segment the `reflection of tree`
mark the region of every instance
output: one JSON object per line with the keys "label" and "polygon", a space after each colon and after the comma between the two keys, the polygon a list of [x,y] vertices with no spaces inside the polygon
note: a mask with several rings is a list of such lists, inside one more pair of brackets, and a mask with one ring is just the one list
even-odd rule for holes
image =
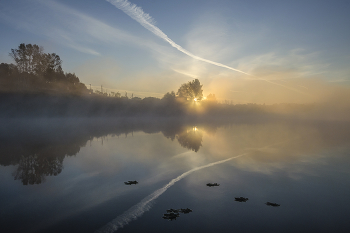
{"label": "reflection of tree", "polygon": [[185,130],[179,134],[177,135],[177,139],[181,146],[185,148],[189,149],[193,151],[198,152],[199,149],[202,145],[202,141],[203,135],[201,131],[199,131],[195,126],[194,128],[189,130]]}
{"label": "reflection of tree", "polygon": [[[140,131],[150,134],[162,132],[165,137],[173,140],[177,139],[178,143],[183,147],[193,151],[197,153],[202,145],[204,131],[206,135],[214,134],[219,127],[226,126],[232,129],[232,133],[225,137],[236,151],[240,148],[258,148],[272,144],[283,139],[287,141],[291,138],[302,138],[313,136],[315,143],[301,146],[293,146],[293,149],[286,148],[296,154],[294,147],[304,151],[316,145],[321,148],[327,147],[348,145],[350,137],[350,126],[346,124],[334,123],[309,125],[309,122],[300,124],[299,128],[286,123],[286,127],[282,129],[280,124],[273,125],[257,124],[255,120],[239,121],[239,124],[230,124],[229,120],[221,119],[217,121],[205,122],[187,119],[153,120],[148,119],[126,120],[91,119],[87,118],[78,120],[72,119],[49,119],[45,121],[32,119],[28,120],[6,120],[0,127],[0,166],[18,166],[13,174],[16,180],[20,180],[24,185],[39,184],[44,181],[46,176],[57,176],[63,171],[63,161],[66,156],[76,155],[89,140],[109,135],[118,136]],[[185,127],[189,125],[198,125],[198,127]]]}
{"label": "reflection of tree", "polygon": [[[63,161],[66,156],[71,156],[76,154],[80,151],[80,147],[86,143],[86,141],[82,143],[70,142],[66,144],[55,141],[50,142],[37,144],[23,145],[19,151],[13,151],[13,154],[16,159],[15,163],[19,163],[17,169],[14,173],[15,180],[21,180],[24,186],[25,185],[39,184],[45,181],[45,176],[56,176],[62,172],[63,166]],[[21,154],[21,156],[17,155]]]}
{"label": "reflection of tree", "polygon": [[90,121],[89,119],[84,120],[80,119],[79,121],[72,120],[49,120],[45,123],[33,120],[29,122],[27,120],[9,121],[0,128],[0,165],[5,166],[13,165],[17,166],[16,170],[13,174],[15,180],[20,180],[25,185],[39,184],[45,181],[45,176],[57,176],[63,171],[63,162],[65,157],[75,155],[79,152],[81,147],[85,146],[88,141],[95,137],[102,137],[109,134],[116,136],[131,133],[135,131],[142,131],[146,133],[155,133],[162,132],[164,136],[172,140],[177,139],[180,145],[183,147],[197,152],[202,145],[202,139],[203,135],[202,131],[192,127],[185,127],[185,125],[196,123],[184,122],[180,120],[174,121],[128,121],[108,122],[104,120],[100,121],[96,119]]}
{"label": "reflection of tree", "polygon": [[45,176],[57,176],[63,170],[63,165],[62,165],[64,157],[59,157],[49,158],[45,157],[35,154],[36,155],[25,156],[27,157],[22,156],[19,162],[18,168],[14,174],[15,180],[21,180],[24,185],[28,185],[39,184],[45,180]]}
{"label": "reflection of tree", "polygon": [[6,166],[11,165],[17,166],[16,171],[13,172],[14,180],[20,180],[25,185],[39,184],[45,181],[45,176],[56,176],[62,172],[63,168],[63,161],[66,156],[72,156],[77,154],[82,146],[86,145],[86,142],[91,139],[90,135],[86,133],[86,127],[77,126],[70,124],[65,124],[64,121],[51,121],[52,124],[35,123],[35,120],[31,121],[29,125],[27,121],[19,121],[8,124],[8,128],[4,127],[0,128],[0,165]]}
{"label": "reflection of tree", "polygon": [[189,149],[193,151],[198,152],[198,151],[202,145],[203,131],[204,126],[207,130],[207,128],[212,130],[214,133],[217,127],[218,126],[214,126],[210,127],[209,125],[205,125],[205,127],[202,123],[201,127],[195,127],[184,126],[184,124],[178,121],[179,122],[174,122],[165,126],[163,126],[162,132],[165,137],[172,140],[177,139],[180,145],[185,148]]}

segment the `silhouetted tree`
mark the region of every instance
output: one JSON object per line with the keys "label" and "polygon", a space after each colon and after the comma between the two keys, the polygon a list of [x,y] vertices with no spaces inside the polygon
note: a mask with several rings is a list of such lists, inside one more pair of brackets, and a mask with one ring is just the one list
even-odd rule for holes
{"label": "silhouetted tree", "polygon": [[212,103],[217,103],[217,98],[216,100],[215,94],[209,94],[206,99],[208,101]]}
{"label": "silhouetted tree", "polygon": [[39,75],[51,74],[54,72],[62,72],[61,66],[62,62],[60,58],[57,54],[53,53],[49,54],[43,53],[43,48],[35,44],[34,45],[30,44],[26,44],[22,43],[18,47],[17,49],[11,49],[11,53],[9,54],[14,60],[19,71],[19,72],[24,73],[22,72]]}
{"label": "silhouetted tree", "polygon": [[78,77],[73,73],[64,73],[61,66],[62,61],[56,53],[44,53],[43,48],[36,45],[21,43],[17,49],[11,49],[11,53],[8,54],[14,59],[15,65],[2,63],[0,67],[0,87],[2,91],[19,92],[43,92],[54,93],[61,92],[65,93],[70,92],[70,93],[87,94],[89,93],[85,85],[81,83]]}
{"label": "silhouetted tree", "polygon": [[191,82],[190,80],[188,83],[186,83],[182,84],[178,90],[177,94],[180,98],[184,98],[186,100],[200,100],[203,98],[203,94],[202,85],[200,85],[200,83],[198,79],[196,79]]}
{"label": "silhouetted tree", "polygon": [[23,43],[18,46],[18,49],[11,49],[11,53],[9,55],[13,58],[16,63],[17,67],[20,73],[21,72],[34,73],[37,65],[38,64],[42,54],[43,49],[37,45],[25,44]]}
{"label": "silhouetted tree", "polygon": [[63,71],[61,67],[62,62],[60,58],[57,54],[53,53],[52,54],[46,53],[48,54],[42,54],[38,64],[37,65],[35,70],[38,75],[44,74],[45,78],[50,81],[55,81],[49,78],[52,77],[53,77],[55,73],[58,73],[63,74]]}
{"label": "silhouetted tree", "polygon": [[17,71],[16,66],[12,64],[2,63],[0,65],[0,77],[9,76],[13,74]]}
{"label": "silhouetted tree", "polygon": [[18,83],[19,80],[17,67],[14,65],[13,64],[1,63],[0,66],[0,91],[7,91],[13,89]]}
{"label": "silhouetted tree", "polygon": [[176,97],[175,94],[175,93],[173,90],[172,92],[168,92],[163,96],[162,100],[169,101],[174,101]]}

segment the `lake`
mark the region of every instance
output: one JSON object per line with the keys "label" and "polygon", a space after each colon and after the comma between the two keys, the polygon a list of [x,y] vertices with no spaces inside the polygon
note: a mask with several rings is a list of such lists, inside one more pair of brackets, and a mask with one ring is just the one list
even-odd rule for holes
{"label": "lake", "polygon": [[[251,119],[241,119],[202,121],[198,120],[144,119],[117,120],[105,119],[48,119],[2,120],[0,131],[0,232],[203,232],[346,232],[349,228],[348,217],[350,213],[350,124],[345,122]],[[171,209],[189,208],[193,212],[180,214],[172,220],[162,217]],[[249,198],[246,202],[235,201],[235,197]],[[123,182],[137,180],[137,184],[128,185]],[[276,203],[281,206],[270,206],[267,202]],[[220,185],[210,187],[208,183]]]}

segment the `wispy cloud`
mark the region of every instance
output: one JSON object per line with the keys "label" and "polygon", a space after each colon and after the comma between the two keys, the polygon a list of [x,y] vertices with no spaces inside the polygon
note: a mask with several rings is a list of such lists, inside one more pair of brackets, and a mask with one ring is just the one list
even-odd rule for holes
{"label": "wispy cloud", "polygon": [[174,71],[178,73],[183,75],[188,76],[195,79],[199,77],[198,76],[194,74],[189,73],[186,71],[174,69],[171,69]]}
{"label": "wispy cloud", "polygon": [[153,42],[142,40],[128,32],[124,31],[74,9],[58,2],[51,0],[34,0],[29,2],[25,1],[20,1],[21,4],[11,6],[0,10],[0,18],[17,28],[23,30],[39,35],[43,35],[55,42],[87,54],[100,55],[98,50],[99,44],[104,43],[113,44],[120,43],[135,44],[144,47],[150,47],[155,46]]}
{"label": "wispy cloud", "polygon": [[295,88],[262,78],[245,72],[226,65],[203,58],[196,55],[183,48],[170,39],[164,32],[154,25],[154,21],[152,17],[148,14],[143,11],[141,7],[139,7],[135,4],[131,3],[127,0],[105,0],[112,4],[116,7],[124,12],[148,30],[167,42],[173,47],[185,54],[197,60],[201,61],[217,66],[225,68],[231,70],[253,77],[267,82],[271,84],[279,86],[290,90],[299,93],[308,95],[308,93],[301,92],[301,91]]}
{"label": "wispy cloud", "polygon": [[216,62],[197,56],[183,48],[170,39],[164,32],[154,25],[154,20],[147,13],[143,12],[142,8],[135,5],[126,0],[106,0],[115,6],[119,9],[123,11],[128,15],[139,23],[148,30],[155,34],[157,36],[169,43],[173,47],[177,49],[181,52],[195,59],[211,64],[221,67],[225,68],[241,73],[251,76],[252,75],[242,71],[226,65]]}

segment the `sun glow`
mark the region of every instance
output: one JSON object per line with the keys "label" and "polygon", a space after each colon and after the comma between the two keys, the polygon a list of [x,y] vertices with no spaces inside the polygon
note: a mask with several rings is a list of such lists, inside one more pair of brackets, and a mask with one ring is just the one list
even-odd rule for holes
{"label": "sun glow", "polygon": [[197,100],[197,98],[194,98],[195,103]]}

